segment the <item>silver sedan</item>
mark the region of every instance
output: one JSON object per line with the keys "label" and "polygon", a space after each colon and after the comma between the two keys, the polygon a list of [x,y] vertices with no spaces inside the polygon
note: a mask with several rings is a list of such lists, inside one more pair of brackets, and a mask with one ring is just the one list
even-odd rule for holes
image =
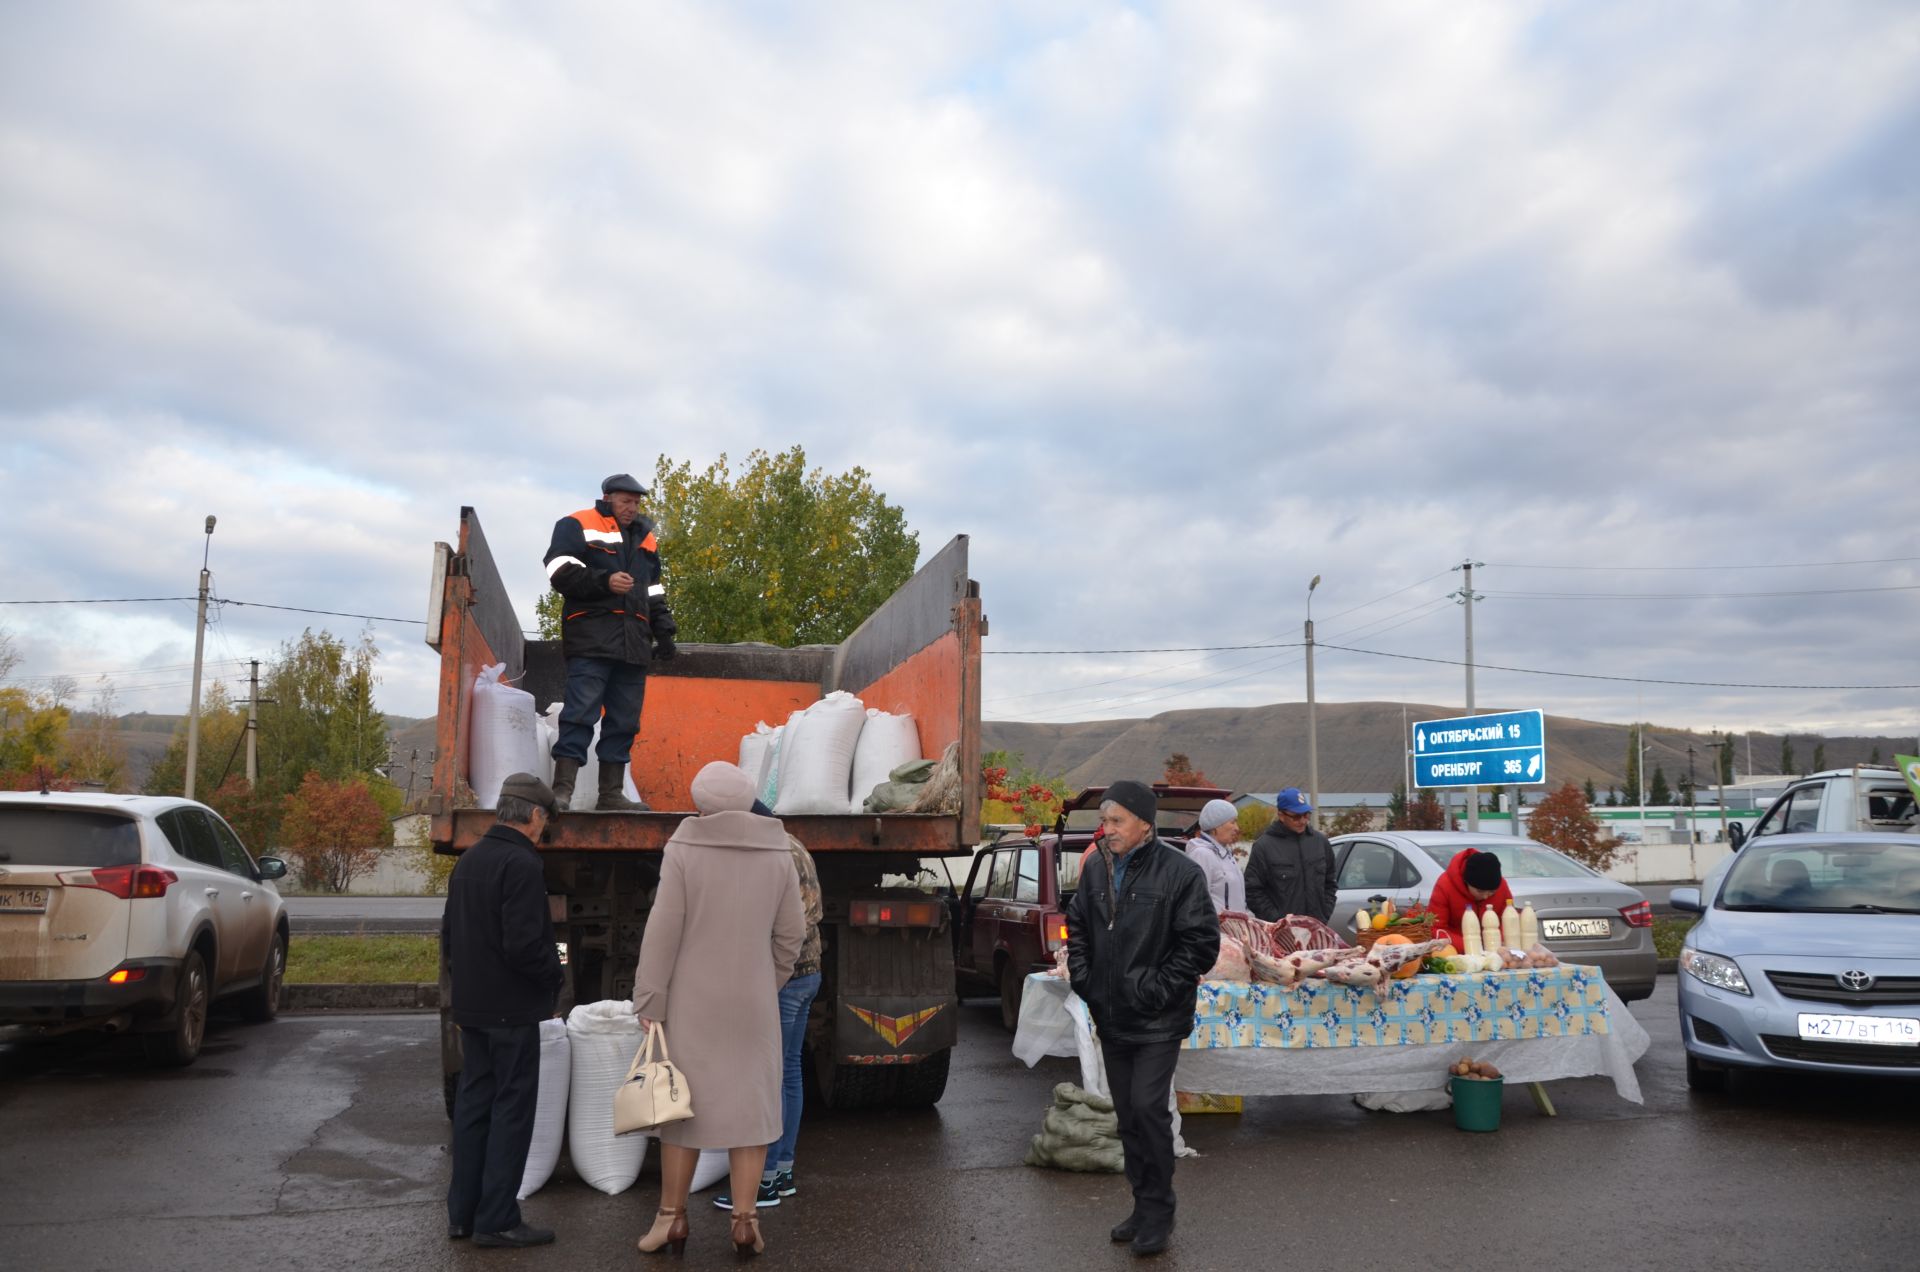
{"label": "silver sedan", "polygon": [[1653,942],[1651,906],[1637,889],[1607,878],[1544,844],[1508,836],[1439,831],[1385,831],[1345,835],[1333,841],[1338,897],[1331,924],[1339,931],[1350,932],[1356,911],[1386,897],[1402,910],[1425,901],[1455,855],[1467,847],[1496,854],[1516,902],[1531,903],[1541,923],[1543,943],[1564,961],[1600,966],[1609,985],[1627,1002],[1650,997],[1655,986],[1657,958]]}

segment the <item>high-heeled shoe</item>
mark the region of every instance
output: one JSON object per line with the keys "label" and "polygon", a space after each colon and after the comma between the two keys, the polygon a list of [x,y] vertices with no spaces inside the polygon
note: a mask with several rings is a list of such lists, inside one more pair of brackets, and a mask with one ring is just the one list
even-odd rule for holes
{"label": "high-heeled shoe", "polygon": [[643,1253],[655,1253],[669,1246],[676,1257],[683,1255],[689,1232],[686,1210],[683,1206],[679,1208],[660,1207],[650,1231],[637,1242],[637,1249]]}
{"label": "high-heeled shoe", "polygon": [[755,1211],[733,1211],[730,1236],[737,1256],[744,1258],[762,1254],[766,1248]]}

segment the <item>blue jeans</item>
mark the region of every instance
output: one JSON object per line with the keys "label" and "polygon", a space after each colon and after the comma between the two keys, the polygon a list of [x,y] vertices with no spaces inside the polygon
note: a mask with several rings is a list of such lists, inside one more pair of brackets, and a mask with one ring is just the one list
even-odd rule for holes
{"label": "blue jeans", "polygon": [[600,762],[628,765],[643,706],[647,666],[610,659],[572,658],[567,660],[567,680],[557,743],[552,747],[552,757],[585,763],[596,723],[602,729],[597,752]]}
{"label": "blue jeans", "polygon": [[792,978],[778,992],[784,1060],[784,1073],[782,1093],[783,1133],[779,1141],[769,1147],[765,1170],[774,1170],[779,1163],[794,1160],[803,1104],[802,1052],[810,1006],[818,993],[822,978],[820,972]]}

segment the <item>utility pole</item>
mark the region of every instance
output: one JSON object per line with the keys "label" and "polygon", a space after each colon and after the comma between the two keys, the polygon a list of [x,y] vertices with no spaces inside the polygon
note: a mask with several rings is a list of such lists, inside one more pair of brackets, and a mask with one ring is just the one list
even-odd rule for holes
{"label": "utility pole", "polygon": [[1317,573],[1310,582],[1307,594],[1305,630],[1308,750],[1309,754],[1309,801],[1312,806],[1310,816],[1312,828],[1320,830],[1321,818],[1318,778],[1317,730],[1314,670],[1314,655],[1315,643],[1313,622],[1311,618],[1311,597],[1322,578]]}
{"label": "utility pole", "polygon": [[1404,798],[1412,799],[1411,765],[1413,753],[1410,737],[1407,708],[1403,702],[1402,712],[1403,720],[1401,739],[1403,751],[1403,788]]}
{"label": "utility pole", "polygon": [[210,540],[216,524],[216,516],[208,515],[205,519],[205,546],[203,550],[203,567],[199,574],[196,628],[184,780],[184,795],[188,800],[195,797],[196,775],[199,745],[201,693],[206,615],[210,586]]}
{"label": "utility pole", "polygon": [[250,790],[257,785],[258,773],[257,740],[258,733],[257,710],[259,703],[259,660],[250,660],[250,684],[246,730],[246,780]]}
{"label": "utility pole", "polygon": [[[1482,598],[1474,593],[1472,583],[1472,570],[1485,564],[1468,560],[1452,569],[1463,571],[1463,587],[1453,595],[1464,606],[1465,622],[1465,696],[1466,714],[1471,715],[1475,709],[1473,631],[1473,602]],[[1475,785],[1467,788],[1468,830],[1477,832],[1479,828],[1479,787]]]}
{"label": "utility pole", "polygon": [[1717,760],[1716,769],[1717,802],[1720,822],[1720,832],[1723,838],[1727,835],[1727,818],[1724,785],[1724,775],[1731,761],[1732,738],[1728,734],[1718,744],[1718,748],[1726,753],[1727,758],[1723,761]]}

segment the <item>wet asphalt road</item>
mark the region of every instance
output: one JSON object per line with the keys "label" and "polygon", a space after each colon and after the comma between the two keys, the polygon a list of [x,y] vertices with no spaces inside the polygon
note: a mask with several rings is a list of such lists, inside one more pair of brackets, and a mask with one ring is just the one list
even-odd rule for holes
{"label": "wet asphalt road", "polygon": [[[1250,1100],[1244,1117],[1189,1117],[1186,1136],[1205,1156],[1180,1164],[1181,1226],[1160,1268],[1470,1269],[1633,1268],[1920,1268],[1920,1084],[1759,1079],[1728,1098],[1690,1097],[1684,1083],[1669,977],[1634,1011],[1655,1040],[1639,1067],[1647,1106],[1627,1104],[1601,1079],[1553,1083],[1559,1119],[1540,1118],[1522,1090],[1508,1091],[1500,1133],[1473,1137],[1453,1130],[1449,1114],[1370,1114],[1337,1097]],[[444,1240],[446,1154],[432,1015],[286,1017],[266,1027],[216,1021],[204,1056],[187,1071],[149,1073],[128,1042],[77,1039],[27,1046],[0,1042],[0,1268],[17,1269],[583,1268],[652,1265],[632,1251],[658,1197],[653,1160],[633,1192],[606,1198],[562,1172],[525,1206],[529,1220],[559,1228],[560,1245],[530,1252],[480,1250]],[[1127,1268],[1135,1262],[1104,1233],[1129,1208],[1121,1179],[1038,1171],[1018,1164],[1056,1082],[1074,1077],[1071,1061],[1047,1061],[1031,1072],[1012,1059],[992,1005],[968,1005],[951,1086],[936,1111],[809,1116],[800,1145],[800,1198],[766,1214],[767,1268]],[[687,1267],[731,1266],[724,1216],[696,1196]]]}

